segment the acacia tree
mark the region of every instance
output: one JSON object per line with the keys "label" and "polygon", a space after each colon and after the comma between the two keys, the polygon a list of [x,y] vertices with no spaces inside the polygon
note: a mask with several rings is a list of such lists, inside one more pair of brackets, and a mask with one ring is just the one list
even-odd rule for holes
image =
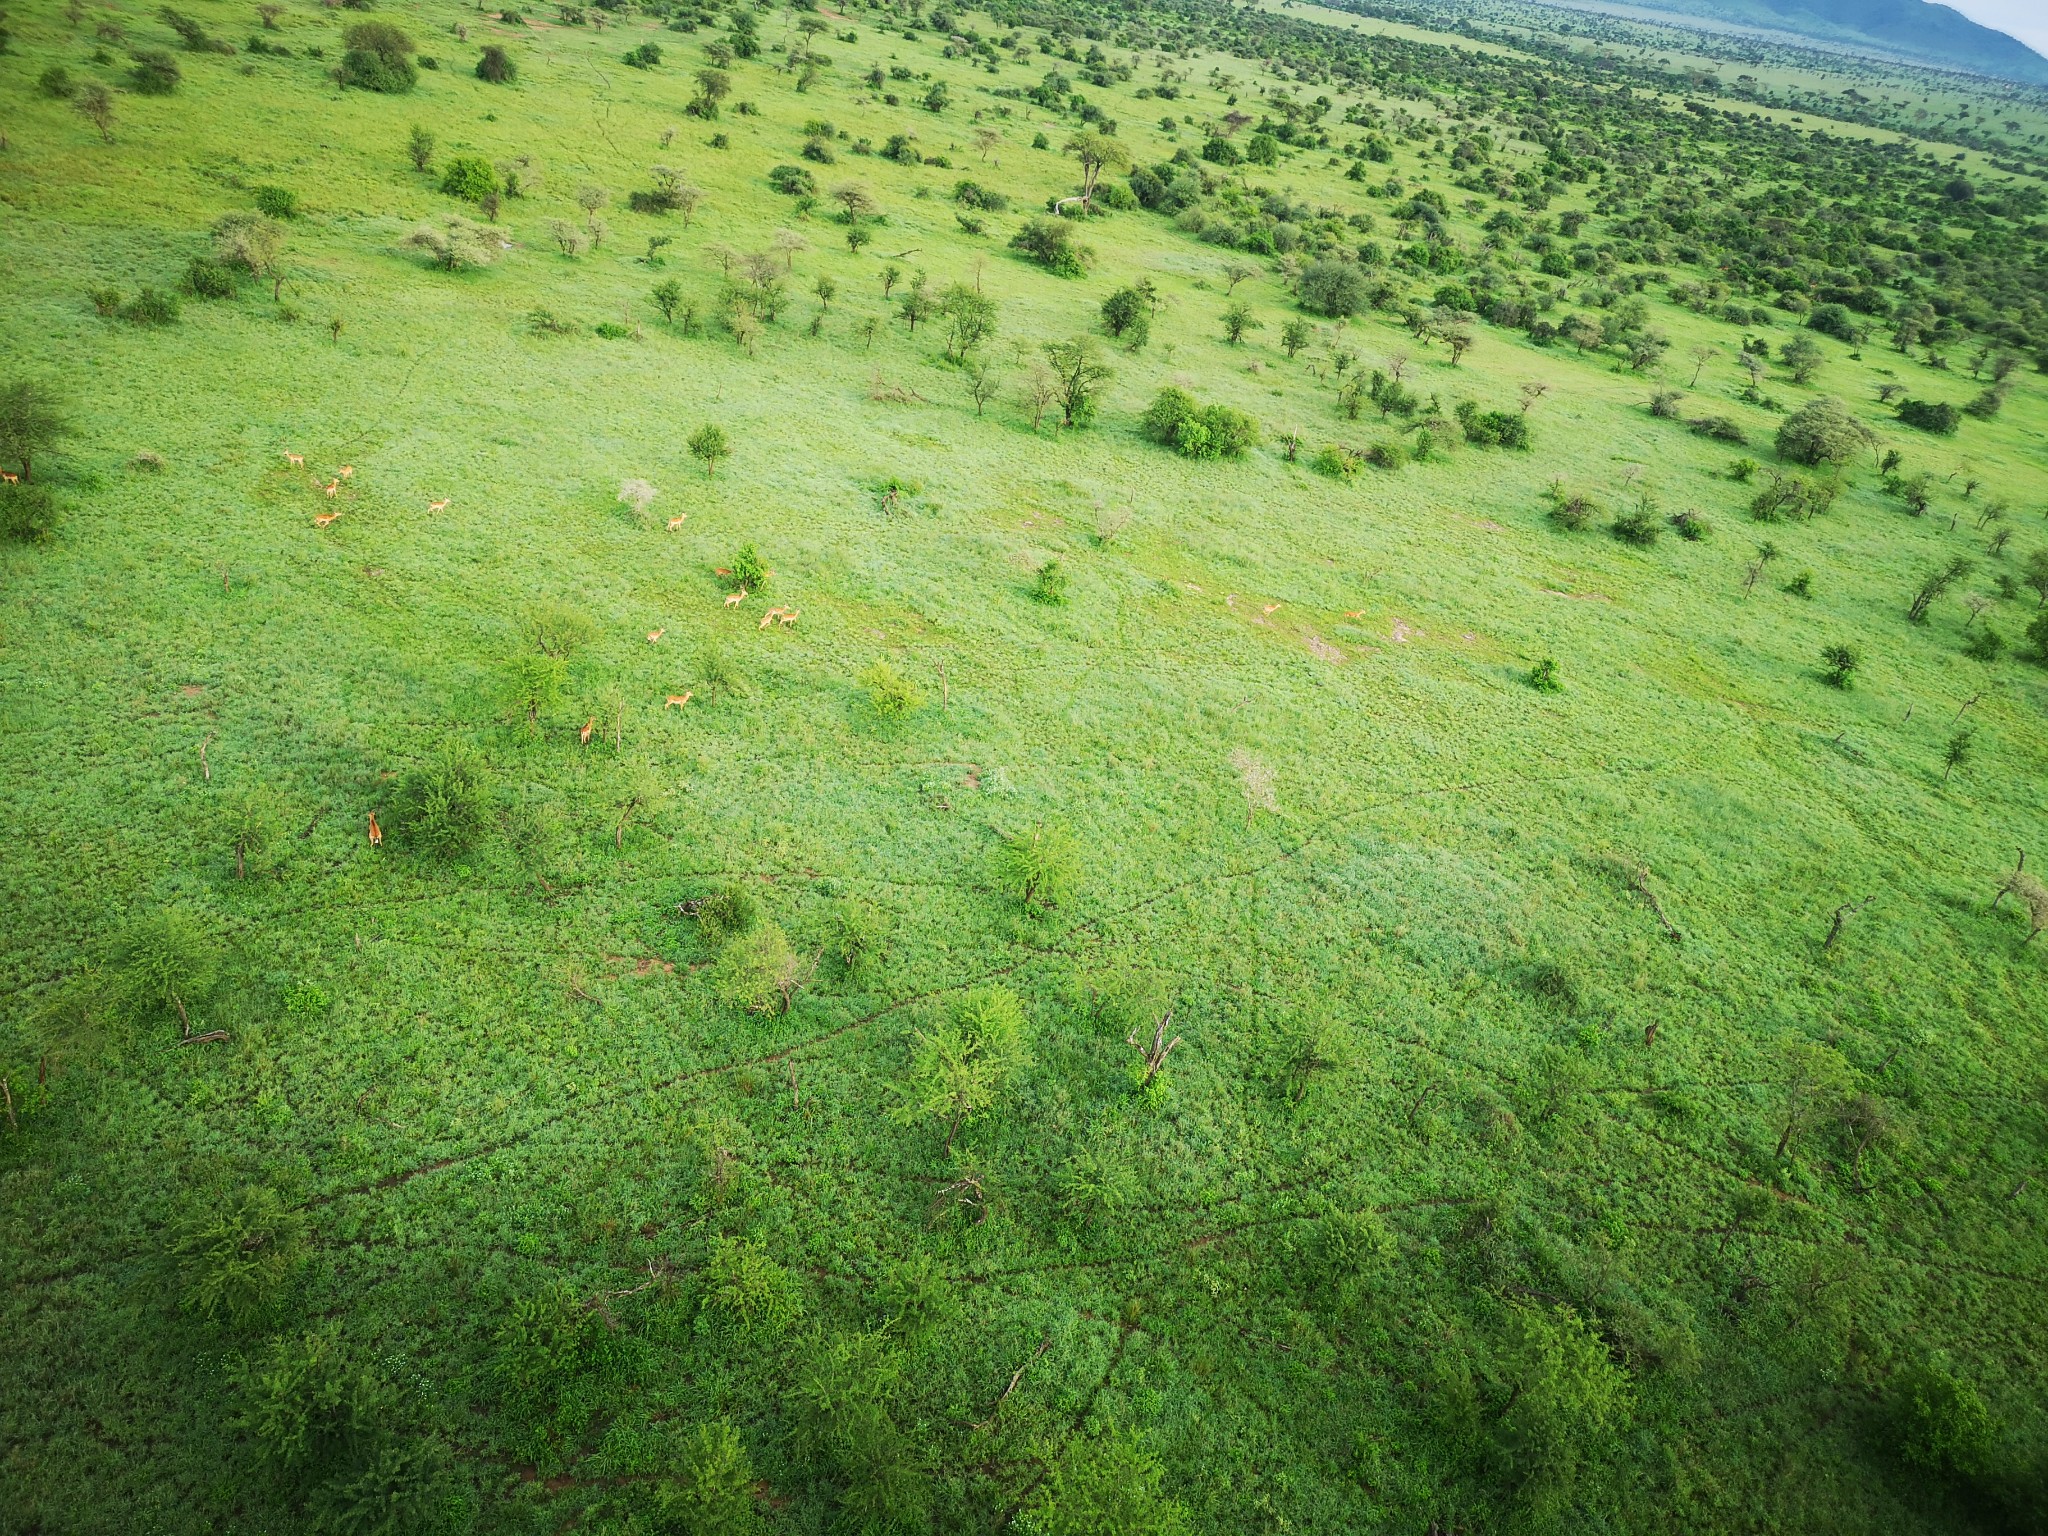
{"label": "acacia tree", "polygon": [[946,354],[954,362],[964,362],[968,352],[994,335],[997,327],[997,307],[995,301],[964,283],[955,283],[946,290],[939,302],[939,312],[947,318],[948,339]]}
{"label": "acacia tree", "polygon": [[732,449],[727,435],[716,424],[707,424],[691,435],[686,444],[690,454],[704,463],[708,478],[714,476],[718,461],[731,456]]}
{"label": "acacia tree", "polygon": [[1092,337],[1082,336],[1069,341],[1044,344],[1043,350],[1054,380],[1055,397],[1061,406],[1064,426],[1082,425],[1092,418],[1097,395],[1114,373],[1101,359],[1097,344]]}
{"label": "acacia tree", "polygon": [[906,1125],[928,1117],[947,1121],[945,1149],[949,1155],[963,1123],[990,1108],[1007,1082],[1029,1062],[1022,1005],[1015,993],[997,985],[970,991],[930,1028],[914,1031],[908,1081],[898,1089],[898,1103],[891,1109],[891,1117]]}
{"label": "acacia tree", "polygon": [[82,87],[73,98],[73,107],[101,133],[104,141],[111,144],[116,118],[112,93],[104,84],[91,83]]}
{"label": "acacia tree", "polygon": [[55,386],[41,380],[22,378],[0,387],[0,458],[19,464],[21,480],[30,481],[34,456],[50,448],[72,431]]}
{"label": "acacia tree", "polygon": [[1079,158],[1083,174],[1081,198],[1084,206],[1090,207],[1102,172],[1106,169],[1127,169],[1131,163],[1130,151],[1117,139],[1100,131],[1089,131],[1072,136],[1064,146],[1064,152]]}

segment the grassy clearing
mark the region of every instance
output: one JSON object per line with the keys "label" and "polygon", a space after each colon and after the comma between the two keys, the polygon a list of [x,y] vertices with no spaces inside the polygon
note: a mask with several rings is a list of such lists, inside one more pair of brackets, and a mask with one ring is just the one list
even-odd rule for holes
{"label": "grassy clearing", "polygon": [[[704,41],[635,17],[596,30],[425,5],[390,11],[440,63],[405,97],[335,90],[336,13],[289,12],[277,38],[326,58],[183,54],[176,95],[120,95],[113,142],[33,83],[49,63],[119,79],[54,10],[22,14],[5,72],[9,375],[56,373],[78,430],[38,473],[68,506],[54,543],[0,546],[5,976],[8,1526],[27,1531],[380,1528],[320,1477],[278,1463],[256,1410],[290,1361],[346,1360],[334,1442],[416,1502],[384,1529],[1161,1529],[1565,1526],[1969,1530],[2039,1474],[2043,946],[1998,886],[2042,831],[2043,671],[2021,655],[2032,592],[1967,609],[2047,539],[2040,374],[1952,441],[1906,432],[1873,402],[1879,382],[1962,404],[1977,384],[1829,337],[1813,388],[1768,378],[1784,408],[1833,393],[1939,483],[1915,519],[1861,455],[1823,516],[1758,526],[1729,464],[1767,449],[1781,415],[1742,401],[1736,330],[1648,295],[1672,346],[1655,374],[1486,325],[1461,363],[1372,312],[1284,354],[1293,300],[1270,262],[1232,287],[1222,252],[1137,211],[1084,222],[1090,275],[1057,279],[1005,249],[1010,231],[1077,180],[1063,120],[980,88],[1035,85],[1053,60],[975,68],[856,11],[818,84],[743,62],[719,122],[684,115]],[[1535,381],[1530,453],[1458,445],[1400,469],[1317,474],[1311,455],[1397,435],[1336,406],[1338,347],[1430,394],[1512,412]],[[175,287],[214,220],[272,183],[298,192],[281,313],[254,282],[158,331],[96,317],[87,288]],[[1118,352],[1092,427],[1034,431],[1019,394],[1039,345],[1088,332],[1112,289],[1144,276],[1162,301],[1144,350]],[[444,274],[402,244],[419,222],[461,210],[404,153],[414,122],[450,157],[533,161],[489,267]],[[889,263],[995,297],[1002,390],[979,414],[935,324],[907,333]],[[122,937],[166,908],[187,912],[221,957],[183,1024],[161,998],[108,999]],[[1910,1407],[1954,1376],[1988,1404],[1996,1472],[1961,1485],[1910,1460]],[[491,802],[469,853],[429,859],[406,781],[454,746],[482,764]],[[1241,461],[1183,460],[1142,436],[1139,415],[1167,383],[1257,419],[1265,440]],[[719,326],[720,246],[765,251],[782,228],[789,304],[748,350]],[[766,185],[778,164],[865,184],[887,217],[864,251]],[[1074,851],[1052,907],[1005,899],[998,845],[1048,831]],[[301,1257],[210,1318],[188,1304],[221,1245]],[[1391,219],[1329,152],[1301,151],[1269,175],[1314,204]],[[1096,91],[1143,164],[1201,136],[1135,96],[1137,80]],[[1216,118],[1262,71],[1224,54],[1193,57],[1175,115]],[[1020,999],[1021,1052],[998,1051],[953,1011],[987,986]],[[874,64],[950,81],[946,112],[886,106],[859,79]],[[607,189],[603,243],[572,259],[549,233],[585,184]],[[947,1027],[960,1029],[959,1117],[909,1092]],[[1745,428],[1748,448],[1713,443],[1646,409],[1660,387]],[[689,223],[625,206],[661,163],[704,191]],[[679,907],[736,890],[755,919],[722,953]],[[1450,193],[1459,238],[1480,238],[1442,166],[1403,143],[1389,171]],[[1976,563],[1920,626],[1904,617],[1921,576],[1958,555]],[[967,176],[1012,199],[972,237],[947,196]],[[1553,481],[1605,509],[1577,534],[1546,516]],[[851,154],[907,130],[949,169]],[[1663,536],[1634,548],[1605,525],[1647,496]],[[420,1426],[438,1461],[399,1465],[377,1425]],[[648,297],[671,277],[707,323],[687,336]],[[725,575],[749,545],[773,575],[734,608]],[[1096,1482],[1135,1491],[1108,1527],[1079,1525]],[[809,118],[833,122],[834,166],[799,159]],[[484,42],[512,51],[516,84],[468,73]],[[543,667],[533,619],[588,631]],[[1977,518],[1998,497],[2018,534],[1996,557]],[[686,443],[710,424],[734,449],[710,474]],[[1851,689],[1822,681],[1830,644],[1861,652]],[[193,7],[218,36],[255,25],[224,4]],[[1989,663],[1962,650],[1987,625],[2012,644]],[[1662,520],[1692,508],[1713,532],[1685,542]],[[1232,298],[1263,328],[1222,340]]]}

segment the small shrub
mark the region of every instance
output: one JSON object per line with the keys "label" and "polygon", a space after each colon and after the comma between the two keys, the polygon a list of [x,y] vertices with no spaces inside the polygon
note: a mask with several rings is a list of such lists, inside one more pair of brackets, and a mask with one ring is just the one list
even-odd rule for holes
{"label": "small shrub", "polygon": [[728,585],[735,590],[743,588],[749,592],[758,592],[766,587],[770,574],[756,548],[751,542],[741,548],[732,558],[727,577]]}
{"label": "small shrub", "polygon": [[1312,261],[1302,272],[1297,291],[1298,300],[1302,308],[1323,316],[1338,318],[1357,314],[1368,308],[1370,301],[1369,286],[1362,270],[1356,263],[1337,259]]}
{"label": "small shrub", "polygon": [[453,742],[404,777],[394,797],[390,830],[398,845],[441,860],[459,857],[480,842],[487,829],[492,798],[486,769],[478,757]]}
{"label": "small shrub", "polygon": [[1791,578],[1781,589],[1787,594],[1804,599],[1811,599],[1813,595],[1812,586],[1813,577],[1811,571],[1802,571]]}
{"label": "small shrub", "polygon": [[801,1280],[756,1244],[741,1238],[714,1238],[703,1277],[703,1307],[696,1326],[701,1333],[721,1332],[745,1341],[761,1342],[781,1337],[804,1315],[805,1301]]}
{"label": "small shrub", "polygon": [[1547,693],[1562,692],[1556,660],[1547,657],[1539,660],[1527,675],[1525,681],[1535,691]]}
{"label": "small shrub", "polygon": [[179,305],[175,296],[145,284],[132,299],[122,306],[119,312],[121,318],[133,324],[147,326],[165,326],[175,323],[179,316]]}
{"label": "small shrub", "polygon": [[1689,542],[1699,542],[1710,536],[1712,526],[1697,512],[1689,509],[1673,516],[1670,520],[1674,532],[1683,540]]}
{"label": "small shrub", "polygon": [[725,943],[751,929],[758,919],[758,906],[750,892],[742,885],[727,882],[696,903],[695,916],[699,933],[707,945],[714,949],[722,948]]}
{"label": "small shrub", "polygon": [[1738,483],[1748,483],[1760,467],[1757,461],[1747,457],[1739,457],[1731,463],[1727,477]]}
{"label": "small shrub", "polygon": [[924,696],[916,684],[887,660],[878,660],[861,672],[857,680],[867,694],[871,706],[878,717],[884,721],[894,720],[914,712],[924,704]]}
{"label": "small shrub", "polygon": [[616,322],[600,322],[594,328],[595,334],[600,338],[614,340],[631,338],[634,333],[632,327]]}
{"label": "small shrub", "polygon": [[489,83],[500,84],[510,83],[517,78],[517,64],[502,45],[491,44],[483,47],[474,70],[476,77]]}
{"label": "small shrub", "polygon": [[797,165],[783,164],[772,168],[768,174],[767,180],[771,189],[784,195],[793,197],[813,195],[816,191],[815,176],[807,169]]}
{"label": "small shrub", "polygon": [[1363,461],[1348,449],[1335,445],[1325,445],[1310,458],[1309,467],[1316,472],[1336,479],[1351,479],[1358,474]]}
{"label": "small shrub", "polygon": [[[1365,462],[1378,469],[1393,470],[1401,467],[1408,461],[1408,450],[1398,438],[1379,439],[1368,446],[1364,455]],[[1427,434],[1423,434],[1418,443],[1417,458],[1426,457],[1426,451],[1421,445],[1427,441]]]}
{"label": "small shrub", "polygon": [[662,60],[662,49],[652,42],[647,42],[627,51],[622,60],[627,66],[644,70],[650,70],[659,66]]}
{"label": "small shrub", "polygon": [[1061,562],[1056,558],[1048,560],[1035,571],[1030,594],[1035,601],[1054,606],[1062,605],[1066,602],[1069,585],[1069,576]]}
{"label": "small shrub", "polygon": [[271,185],[262,185],[254,190],[253,197],[258,210],[268,217],[280,220],[290,220],[296,218],[301,211],[300,200],[295,192],[287,188]]}
{"label": "small shrub", "polygon": [[1054,218],[1034,217],[1023,226],[1009,243],[1011,248],[1019,251],[1055,275],[1071,278],[1085,277],[1090,252],[1074,240],[1068,221]]}
{"label": "small shrub", "polygon": [[1682,414],[1680,408],[1685,398],[1682,392],[1674,390],[1661,390],[1654,393],[1648,405],[1649,414],[1659,418],[1675,420],[1680,419]]}
{"label": "small shrub", "polygon": [[1996,661],[2004,653],[2006,642],[2000,632],[1987,626],[1974,631],[1964,646],[1965,654],[1980,661],[1989,662]]}
{"label": "small shrub", "polygon": [[122,300],[119,290],[111,287],[92,287],[87,290],[87,296],[97,315],[102,318],[112,318],[120,312]]}
{"label": "small shrub", "polygon": [[188,909],[168,906],[135,921],[114,940],[106,958],[104,996],[116,1018],[139,1025],[173,1013],[188,1034],[191,1030],[191,1009],[204,1001],[216,985],[222,958],[221,948],[197,915]]}
{"label": "small shrub", "polygon": [[77,88],[68,70],[61,66],[51,66],[42,72],[37,81],[37,87],[40,93],[53,99],[70,100]]}
{"label": "small shrub", "polygon": [[1590,525],[1602,510],[1592,498],[1581,493],[1566,492],[1561,484],[1554,483],[1545,494],[1550,504],[1547,516],[1555,525],[1568,531],[1581,531]]}
{"label": "small shrub", "polygon": [[1481,446],[1497,446],[1526,451],[1530,446],[1528,419],[1523,413],[1511,411],[1483,411],[1470,401],[1459,403],[1453,413],[1461,426],[1466,441]]}
{"label": "small shrub", "polygon": [[1733,419],[1725,416],[1714,416],[1691,419],[1687,423],[1689,430],[1696,435],[1716,441],[1737,445],[1747,445],[1747,435],[1745,429]]}

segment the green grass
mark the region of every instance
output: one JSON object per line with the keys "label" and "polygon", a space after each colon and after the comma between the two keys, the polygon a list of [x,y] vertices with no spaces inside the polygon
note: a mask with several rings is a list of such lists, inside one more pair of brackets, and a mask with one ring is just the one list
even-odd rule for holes
{"label": "green grass", "polygon": [[[695,1463],[701,1425],[736,1428],[773,1529],[853,1529],[882,1464],[911,1467],[934,1530],[992,1530],[1095,1465],[1153,1467],[1200,1531],[1495,1528],[1970,1530],[1982,1509],[1895,1453],[1886,1383],[1936,1349],[1983,1395],[2013,1479],[2033,1465],[2043,1432],[2041,977],[2048,950],[1993,892],[2045,827],[2041,667],[1965,658],[1962,597],[2042,543],[2044,380],[2024,371],[2002,416],[1941,442],[1897,429],[1870,401],[1887,369],[1925,398],[1976,393],[1872,342],[1778,399],[1835,393],[1945,485],[1915,521],[1863,461],[1821,518],[1756,527],[1719,446],[1645,410],[1657,381],[1486,325],[1460,368],[1375,314],[1285,360],[1286,290],[1270,270],[1238,286],[1266,327],[1225,346],[1223,253],[1138,212],[1087,222],[1088,278],[1046,276],[1002,243],[1076,168],[1029,137],[1068,128],[978,88],[1035,84],[1051,59],[982,74],[861,14],[810,92],[758,61],[734,71],[760,116],[684,117],[699,42],[650,23],[514,28],[439,5],[391,11],[444,66],[398,99],[333,90],[312,61],[183,54],[177,95],[120,97],[113,144],[32,82],[53,61],[89,78],[91,40],[41,5],[19,16],[5,71],[9,375],[54,373],[79,429],[43,472],[69,509],[54,545],[0,550],[0,971],[5,993],[6,1529],[304,1530],[299,1494],[262,1470],[237,1361],[324,1325],[445,1454],[440,1511],[483,1530],[614,1529]],[[1337,481],[1306,461],[1392,430],[1342,419],[1322,364],[1338,339],[1428,394],[1509,410],[1540,379],[1530,454],[1476,449]],[[305,1219],[307,1261],[264,1320],[233,1331],[180,1309],[179,1226],[245,1184],[273,1185]],[[1031,1064],[957,1136],[887,1116],[932,1011],[993,983],[1023,998]],[[87,287],[174,286],[214,219],[272,183],[298,192],[282,319],[256,285],[155,332],[94,316]],[[1586,1317],[1636,1405],[1567,1471],[1514,1460],[1532,1304]],[[1146,349],[1120,355],[1094,427],[1032,433],[1012,349],[1089,331],[1102,296],[1147,275],[1166,300]],[[167,905],[193,910],[228,957],[192,1028],[80,1003],[126,925]],[[504,205],[500,261],[449,276],[399,247],[417,221],[455,209],[403,153],[415,121],[450,155],[536,158],[541,189]],[[910,128],[950,171],[850,155],[816,174],[868,185],[889,219],[864,254],[765,186],[815,116],[876,142]],[[712,314],[719,244],[762,250],[778,227],[799,231],[789,308],[756,350],[662,326],[647,292],[669,275]],[[1006,391],[979,418],[936,332],[884,320],[879,268],[899,263],[997,296]],[[676,907],[734,882],[787,934],[805,980],[787,1013],[719,1002],[713,953]],[[492,830],[450,865],[364,829],[450,741],[488,763]],[[1686,409],[1738,417],[1764,461],[1778,417],[1737,401],[1736,331],[1655,300],[1672,388],[1716,345]],[[1267,441],[1242,462],[1188,462],[1143,438],[1138,416],[1166,383],[1260,420]],[[506,712],[501,679],[538,604],[569,604],[592,624],[535,736]],[[1619,511],[1640,490],[1713,524],[1701,543],[1558,531],[1541,493],[1557,477]],[[995,888],[1001,837],[1064,827],[1079,851],[1072,896],[1022,915]],[[883,1429],[806,1430],[806,1375],[867,1331]],[[1777,1158],[1793,1046],[1819,1043],[1841,1075]],[[948,113],[884,108],[857,80],[877,60],[948,78]],[[512,1368],[558,1285],[582,1341],[530,1390]],[[546,233],[586,182],[611,192],[604,245],[572,261]],[[282,806],[271,854],[234,878],[234,798],[260,786]],[[1308,151],[1270,178],[1347,213],[1388,211]],[[625,209],[658,162],[706,189],[691,225]],[[1252,63],[1197,56],[1176,114],[1215,115]],[[1011,194],[987,237],[963,235],[944,196],[965,176]],[[1978,566],[1921,627],[1903,617],[1919,577],[1957,552]],[[1099,92],[1146,163],[1173,149],[1130,86]],[[735,610],[717,570],[752,543],[774,576]],[[1853,1095],[1880,1100],[1900,1129],[1857,1163]],[[1971,514],[1989,496],[2013,503],[2014,546],[1993,560]],[[862,678],[886,661],[924,702],[884,719]],[[1181,1042],[1148,1092],[1131,1075],[1166,1008]],[[332,15],[299,10],[279,36],[340,54]],[[1852,690],[1823,686],[1821,650],[1844,641],[1864,654]],[[483,41],[514,49],[516,86],[469,75]],[[684,444],[710,423],[735,450],[709,477]],[[1972,754],[1944,783],[1942,751],[1971,698]],[[885,931],[863,965],[834,952],[847,920]],[[1014,106],[984,167],[969,114]],[[2020,650],[2031,593],[1983,616]],[[816,338],[804,293],[821,273],[840,286]],[[1049,559],[1071,578],[1062,604],[1032,596]],[[239,41],[240,13],[199,2],[200,20]],[[647,39],[666,51],[652,73],[618,63]],[[660,491],[641,516],[617,498],[633,478]],[[1393,172],[1446,185],[1403,144]],[[1745,596],[1759,539],[1783,553]],[[1829,952],[1829,915],[1870,896]],[[535,335],[536,306],[579,330]]]}

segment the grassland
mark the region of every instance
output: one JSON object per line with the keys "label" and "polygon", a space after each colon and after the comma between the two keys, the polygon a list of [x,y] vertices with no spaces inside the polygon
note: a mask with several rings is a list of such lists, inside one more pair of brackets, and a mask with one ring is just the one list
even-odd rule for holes
{"label": "grassland", "polygon": [[[373,1530],[2025,1530],[2044,1463],[2042,944],[1998,887],[2044,829],[2045,675],[2022,639],[2035,594],[1997,595],[2048,536],[2048,378],[2022,368],[2002,412],[1941,440],[1897,426],[1875,386],[1963,404],[1980,386],[1869,341],[1748,404],[1732,327],[1645,293],[1671,348],[1650,370],[1485,324],[1459,363],[1383,310],[1332,323],[1290,359],[1286,278],[1135,210],[1084,221],[1088,276],[1056,278],[1004,244],[1039,204],[1074,192],[1073,124],[1013,95],[1056,65],[1028,28],[990,71],[876,11],[826,15],[831,68],[802,93],[774,61],[795,12],[768,12],[718,122],[684,115],[706,40],[630,14],[599,29],[422,4],[380,9],[441,61],[405,96],[335,88],[344,12],[289,9],[274,36],[293,56],[180,54],[174,95],[121,94],[111,141],[34,82],[52,64],[118,84],[126,54],[92,64],[99,20],[168,47],[148,10],[22,8],[0,68],[8,312],[0,374],[56,377],[77,430],[36,468],[67,508],[51,543],[0,545],[0,985],[7,1366],[0,1392],[0,1528],[20,1532]],[[1936,483],[1916,518],[1860,454],[1822,516],[1757,527],[1747,513],[1784,412],[1833,394]],[[1528,413],[1530,451],[1443,445],[1429,461],[1333,479],[1308,459],[1398,434],[1337,409],[1339,349],[1452,403]],[[1022,1000],[1030,1062],[963,1128],[894,1118],[919,1032],[991,985]],[[157,330],[95,315],[88,288],[175,287],[217,220],[272,184],[296,191],[281,305],[256,281]],[[1096,330],[1101,299],[1142,276],[1161,299],[1147,346],[1118,351],[1092,426],[1035,430],[1018,394],[1040,345]],[[437,271],[403,243],[419,222],[464,212],[406,157],[415,122],[451,157],[529,162],[488,267]],[[1277,80],[1253,59],[1195,53],[1177,101],[1137,100],[1164,60],[1090,93],[1146,165]],[[301,1259],[248,1317],[202,1316],[187,1234],[261,1190]],[[189,913],[225,958],[189,1023],[106,1002],[125,936],[167,909]],[[327,1481],[277,1453],[274,1381],[311,1336],[400,1446],[355,1425]],[[733,1005],[714,943],[677,909],[732,888],[790,936],[804,979],[786,1012]],[[996,298],[1002,391],[979,413],[934,324],[906,331],[879,275],[887,263]],[[393,796],[452,741],[487,765],[489,834],[452,862],[408,845]],[[885,215],[866,251],[767,186],[813,121]],[[1180,459],[1137,425],[1165,384],[1252,415],[1264,439],[1242,462]],[[765,251],[782,228],[790,301],[749,350],[723,329],[719,249]],[[1902,1382],[1963,1382],[1983,1463],[1901,1454]],[[534,730],[504,696],[537,606],[589,622]],[[1553,482],[1618,509],[1697,510],[1711,536],[1637,546],[1545,515]],[[1033,914],[997,889],[995,850],[1042,827],[1073,839],[1072,891]],[[1392,205],[1314,148],[1249,177],[1388,230]],[[1426,134],[1374,171],[1445,192],[1458,240],[1485,239]],[[1659,387],[1742,424],[1752,446],[1717,445],[1645,409]],[[549,235],[585,184],[608,190],[603,244],[572,258]],[[624,206],[659,163],[703,189],[690,221]],[[1959,556],[1975,563],[1922,625],[1905,617],[1921,577]],[[279,831],[238,879],[234,827],[256,793]],[[949,197],[964,176],[1012,199],[971,236]],[[774,576],[734,609],[719,571],[751,544]],[[861,679],[882,661],[923,696],[890,718]],[[1180,1044],[1144,1091],[1131,1071],[1167,1009]],[[649,292],[672,277],[703,326],[664,324]],[[942,167],[853,154],[907,131]],[[238,44],[254,17],[199,0],[187,11]],[[734,451],[709,475],[685,443],[709,424]],[[517,59],[508,86],[470,73],[487,41]],[[1862,652],[1851,689],[1821,680],[1833,644]],[[1070,577],[1064,603],[1033,595],[1048,560]],[[1990,662],[1962,650],[1987,625],[2011,644]],[[1230,298],[1264,327],[1225,342]],[[1992,500],[2016,536],[1987,554]]]}

